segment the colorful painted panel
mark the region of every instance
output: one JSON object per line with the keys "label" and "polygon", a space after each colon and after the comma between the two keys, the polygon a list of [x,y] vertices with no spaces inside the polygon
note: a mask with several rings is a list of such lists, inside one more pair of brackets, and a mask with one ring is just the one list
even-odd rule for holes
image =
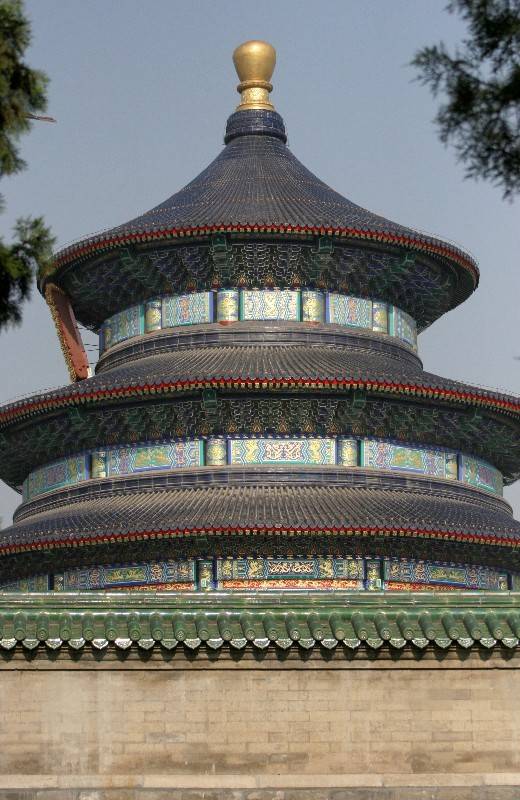
{"label": "colorful painted panel", "polygon": [[374,301],[336,293],[327,293],[312,289],[297,290],[283,289],[242,289],[230,288],[212,292],[202,292],[154,298],[116,314],[103,324],[100,331],[100,353],[118,343],[132,337],[172,327],[213,322],[235,322],[241,320],[285,320],[311,322],[328,322],[349,327],[360,327],[398,337],[416,349],[417,339],[416,324],[409,315],[397,308],[380,301]]}
{"label": "colorful painted panel", "polygon": [[400,591],[415,592],[423,591],[424,592],[432,591],[439,592],[449,592],[460,591],[460,587],[456,585],[444,584],[432,584],[410,583],[393,581],[386,584],[384,588],[385,591],[396,592]]}
{"label": "colorful painted panel", "polygon": [[338,454],[337,463],[342,466],[354,467],[359,465],[359,445],[357,439],[338,439]]}
{"label": "colorful painted panel", "polygon": [[286,579],[274,580],[252,579],[232,579],[234,580],[224,581],[219,588],[230,590],[304,590],[357,590],[362,588],[357,581],[346,579]]}
{"label": "colorful painted panel", "polygon": [[235,322],[239,320],[240,297],[239,290],[231,289],[224,289],[217,292],[217,322]]}
{"label": "colorful painted panel", "polygon": [[282,559],[262,558],[223,559],[217,561],[217,588],[224,589],[260,588],[265,589],[294,588],[306,589],[317,588],[342,588],[359,589],[363,588],[363,559],[323,557],[323,558],[288,558]]}
{"label": "colorful painted panel", "polygon": [[329,293],[327,299],[327,318],[330,323],[348,326],[367,328],[372,328],[372,301],[333,293]]}
{"label": "colorful painted panel", "polygon": [[394,315],[395,335],[400,339],[410,345],[413,349],[417,349],[417,331],[416,324],[412,317],[405,312],[395,307],[394,308]]}
{"label": "colorful painted panel", "polygon": [[103,478],[107,478],[107,455],[106,451],[97,451],[91,454],[91,477],[94,479]]}
{"label": "colorful painted panel", "polygon": [[172,583],[177,589],[186,590],[192,590],[196,589],[195,574],[195,561],[178,561],[168,560],[159,562],[136,563],[113,565],[107,565],[67,571],[62,574],[55,576],[55,591],[76,591],[98,589],[108,589],[147,585],[153,586],[166,584],[171,588]]}
{"label": "colorful painted panel", "polygon": [[212,560],[199,560],[196,565],[197,573],[197,584],[198,588],[204,591],[209,590],[214,588],[214,564]]}
{"label": "colorful painted panel", "polygon": [[386,583],[391,584],[395,582],[402,584],[448,585],[472,589],[499,590],[507,589],[507,575],[486,567],[474,566],[463,566],[452,564],[402,560],[384,559],[384,578]]}
{"label": "colorful painted panel", "polygon": [[68,486],[74,485],[89,478],[88,458],[85,454],[64,459],[41,468],[31,473],[24,483],[23,490],[23,498],[27,500],[49,491],[64,488]]}
{"label": "colorful painted panel", "polygon": [[445,477],[452,480],[458,480],[458,465],[459,457],[457,453],[451,452],[445,452]]}
{"label": "colorful painted panel", "polygon": [[139,305],[127,309],[118,313],[113,316],[102,326],[100,346],[100,350],[103,351],[116,344],[129,338],[143,334],[144,330],[143,307]]}
{"label": "colorful painted panel", "polygon": [[310,290],[304,290],[302,293],[302,320],[305,322],[318,322],[323,323],[325,320],[325,295],[321,292]]}
{"label": "colorful painted panel", "polygon": [[227,464],[227,440],[223,438],[218,439],[208,439],[206,442],[206,454],[205,463],[209,466],[221,466]]}
{"label": "colorful painted panel", "polygon": [[241,290],[241,319],[246,320],[292,320],[296,321],[300,320],[299,307],[299,292],[291,290]]}
{"label": "colorful painted panel", "polygon": [[358,466],[382,470],[398,470],[442,479],[459,480],[497,494],[502,494],[502,477],[498,470],[481,460],[443,449],[403,444],[384,440],[347,437],[313,438],[300,437],[296,438],[236,438],[219,436],[214,438],[137,444],[94,451],[62,460],[36,470],[28,476],[23,487],[24,501],[46,492],[76,484],[89,478],[97,479],[152,471],[204,466],[213,467],[238,464],[277,464],[336,465],[354,468]]}
{"label": "colorful painted panel", "polygon": [[203,443],[199,440],[187,441],[176,441],[165,444],[141,445],[130,447],[109,449],[106,453],[107,476],[111,476],[186,467],[199,466],[203,464]]}
{"label": "colorful painted panel", "polygon": [[372,328],[375,332],[388,333],[388,308],[386,303],[377,301],[372,302]]}
{"label": "colorful painted panel", "polygon": [[160,297],[147,302],[145,305],[145,331],[146,333],[162,329],[162,301]]}
{"label": "colorful painted panel", "polygon": [[336,464],[336,443],[334,439],[259,439],[245,439],[229,440],[229,464]]}
{"label": "colorful painted panel", "polygon": [[446,465],[447,455],[446,451],[401,445],[380,440],[362,440],[361,451],[362,455],[361,466],[383,469],[393,469],[419,473],[441,478],[446,477]]}
{"label": "colorful painted panel", "polygon": [[461,462],[461,477],[463,482],[476,487],[487,490],[495,494],[502,495],[503,491],[503,479],[500,472],[485,461],[464,455]]}
{"label": "colorful painted panel", "polygon": [[366,559],[365,562],[366,573],[365,588],[369,591],[378,591],[382,589],[383,585],[381,574],[381,563],[379,559]]}
{"label": "colorful painted panel", "polygon": [[22,579],[12,582],[4,584],[0,586],[0,591],[5,592],[19,592],[23,593],[32,592],[45,592],[49,591],[49,575],[41,575]]}
{"label": "colorful painted panel", "polygon": [[173,327],[185,325],[207,323],[212,322],[212,292],[200,292],[197,293],[166,297],[162,300],[162,321],[163,327]]}

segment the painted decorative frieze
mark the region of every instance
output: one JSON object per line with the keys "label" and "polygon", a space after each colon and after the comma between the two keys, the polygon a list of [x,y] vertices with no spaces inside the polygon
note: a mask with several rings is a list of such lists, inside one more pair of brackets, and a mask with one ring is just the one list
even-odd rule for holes
{"label": "painted decorative frieze", "polygon": [[217,292],[217,322],[235,322],[239,320],[240,310],[240,293],[238,289],[222,289]]}
{"label": "painted decorative frieze", "polygon": [[193,467],[219,467],[227,465],[336,465],[340,467],[389,470],[457,481],[498,495],[502,495],[503,481],[500,472],[486,462],[474,457],[443,449],[372,438],[350,437],[252,437],[221,436],[192,440],[174,440],[156,443],[142,443],[99,449],[55,462],[32,472],[24,482],[23,491],[24,500],[30,500],[46,492],[74,485],[90,479],[101,479],[149,472],[164,471]]}
{"label": "painted decorative frieze", "polygon": [[54,585],[55,591],[76,591],[102,589],[132,588],[142,585],[152,586],[179,591],[187,591],[196,589],[195,570],[195,561],[180,561],[169,560],[165,561],[109,565],[92,567],[67,571],[54,576]]}
{"label": "painted decorative frieze", "polygon": [[333,438],[313,439],[309,438],[303,439],[250,438],[229,440],[228,448],[229,464],[336,464],[336,442]]}
{"label": "painted decorative frieze", "polygon": [[160,297],[146,302],[145,307],[145,332],[147,333],[159,330],[163,327],[162,318],[162,301]]}
{"label": "painted decorative frieze", "polygon": [[503,479],[501,473],[485,461],[469,456],[463,455],[461,458],[461,478],[463,482],[479,488],[487,490],[497,494],[502,494],[503,490]]}
{"label": "painted decorative frieze", "polygon": [[114,315],[102,326],[100,346],[100,351],[103,352],[118,343],[143,334],[144,332],[144,309],[141,305],[129,308]]}
{"label": "painted decorative frieze", "polygon": [[144,592],[147,588],[165,591],[260,590],[278,590],[345,589],[359,591],[450,591],[464,589],[491,591],[506,591],[510,588],[518,588],[519,578],[515,574],[482,566],[406,559],[349,556],[339,557],[326,555],[319,557],[267,557],[253,556],[201,559],[171,560],[98,565],[70,570],[52,575],[43,575],[22,579],[0,586],[0,592],[28,592],[110,590],[114,591],[126,589]]}
{"label": "painted decorative frieze", "polygon": [[406,471],[442,478],[454,478],[454,473],[453,465],[457,462],[457,455],[444,450],[407,446],[381,440],[364,439],[361,443],[361,466],[372,468]]}
{"label": "painted decorative frieze", "polygon": [[410,315],[403,311],[395,307],[394,306],[395,335],[400,339],[415,349],[417,345],[417,332],[416,323]]}
{"label": "painted decorative frieze", "polygon": [[365,587],[367,591],[379,591],[383,588],[383,584],[381,572],[381,563],[380,559],[365,559]]}
{"label": "painted decorative frieze", "polygon": [[217,560],[216,584],[218,589],[307,589],[322,588],[363,589],[363,559],[323,557],[319,558],[233,558]]}
{"label": "painted decorative frieze", "polygon": [[508,588],[507,573],[480,566],[468,566],[398,559],[384,559],[384,574],[385,586],[391,589],[393,583],[420,584],[430,586],[443,585],[447,584],[453,587],[488,590],[504,590]]}
{"label": "painted decorative frieze", "polygon": [[298,322],[329,323],[345,327],[360,328],[396,337],[413,349],[417,350],[417,331],[415,321],[405,312],[384,302],[310,289],[249,289],[227,288],[216,291],[199,292],[155,298],[116,314],[105,322],[100,328],[100,353],[104,352],[117,343],[133,337],[163,329],[195,324],[206,324],[215,321],[222,323],[259,320],[269,321],[284,320]]}
{"label": "painted decorative frieze", "polygon": [[373,301],[372,306],[372,331],[388,334],[389,333],[388,322],[388,305],[384,302]]}
{"label": "painted decorative frieze", "polygon": [[302,321],[307,322],[314,322],[321,323],[325,322],[325,294],[322,292],[310,290],[303,290],[301,294],[302,298]]}
{"label": "painted decorative frieze", "polygon": [[24,501],[47,492],[60,489],[87,480],[89,476],[89,459],[86,454],[69,457],[32,471],[24,483],[23,492]]}
{"label": "painted decorative frieze", "polygon": [[123,448],[114,448],[106,451],[106,472],[108,476],[126,475],[150,471],[170,470],[180,468],[200,466],[204,463],[203,448],[203,442],[199,440],[188,440],[184,441],[176,441],[165,444],[136,445]]}
{"label": "painted decorative frieze", "polygon": [[50,590],[50,583],[48,575],[40,575],[21,579],[1,585],[0,590],[2,592],[14,592],[18,593],[37,592],[46,592]]}
{"label": "painted decorative frieze", "polygon": [[331,323],[346,326],[358,327],[372,329],[372,301],[368,300],[335,293],[328,293],[327,298],[327,321]]}
{"label": "painted decorative frieze", "polygon": [[103,450],[95,451],[91,454],[91,477],[94,479],[99,478],[99,479],[107,477],[107,452]]}
{"label": "painted decorative frieze", "polygon": [[359,466],[359,443],[357,439],[349,438],[339,438],[337,445],[337,463],[342,466],[349,467],[354,467]]}
{"label": "painted decorative frieze", "polygon": [[299,303],[299,291],[274,289],[272,290],[242,290],[240,299],[241,305],[241,319],[246,320],[289,320],[296,321],[300,320]]}
{"label": "painted decorative frieze", "polygon": [[227,440],[224,438],[216,438],[214,439],[208,439],[206,442],[205,464],[208,466],[221,466],[227,464]]}
{"label": "painted decorative frieze", "polygon": [[213,322],[212,304],[213,300],[213,296],[211,292],[200,292],[198,293],[186,294],[178,296],[171,296],[163,298],[162,305],[162,313],[163,327],[167,328],[186,325],[208,323]]}

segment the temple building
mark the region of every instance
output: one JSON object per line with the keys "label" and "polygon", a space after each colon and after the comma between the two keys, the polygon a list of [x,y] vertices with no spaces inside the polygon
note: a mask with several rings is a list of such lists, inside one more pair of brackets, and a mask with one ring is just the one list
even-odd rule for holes
{"label": "temple building", "polygon": [[[520,477],[520,400],[425,372],[417,335],[475,291],[480,276],[474,259],[457,247],[367,211],[322,183],[289,150],[284,122],[270,100],[275,49],[253,40],[234,52],[241,101],[227,121],[223,150],[191,183],[143,215],[63,249],[37,283],[51,310],[72,383],[0,408],[0,478],[22,494],[12,525],[0,533],[0,642],[5,676],[24,665],[28,693],[39,693],[29,665],[62,670],[72,694],[90,671],[124,681],[182,673],[183,692],[201,691],[201,680],[219,683],[217,663],[229,692],[259,710],[252,726],[225,716],[238,738],[208,723],[196,739],[178,739],[169,762],[161,739],[143,740],[133,751],[112,717],[94,756],[87,745],[86,764],[70,753],[72,774],[122,775],[148,772],[141,753],[148,752],[156,774],[176,776],[165,788],[184,786],[179,775],[192,771],[185,790],[248,791],[265,800],[298,787],[302,800],[347,787],[373,787],[373,798],[413,798],[411,786],[431,787],[431,798],[462,798],[439,783],[397,783],[402,794],[386,794],[386,773],[463,775],[472,797],[509,798],[505,779],[494,794],[478,794],[487,774],[520,773],[518,728],[510,730],[506,757],[483,760],[474,690],[514,696],[518,672],[483,668],[516,665],[520,633],[520,529],[502,489]],[[407,714],[414,700],[406,688],[413,675],[430,719],[423,729],[406,717],[401,755],[391,752],[392,734],[377,741],[376,725],[364,734],[368,749],[363,755],[345,729],[322,728],[317,740],[308,737],[325,720],[314,715],[313,692],[334,706],[338,680],[369,717],[375,713],[369,666],[377,661],[382,696],[397,684],[394,714]],[[263,740],[261,703],[251,687],[251,670],[260,670],[264,700],[276,685],[290,693],[289,667],[298,671],[296,694],[305,746],[292,748],[295,720],[272,722],[279,738]],[[449,686],[464,692],[473,746],[458,761],[431,721],[436,698]],[[77,323],[99,335],[99,358],[92,376]],[[115,687],[102,684],[104,691],[88,701],[101,715]],[[445,709],[448,741],[457,741],[456,712]],[[113,797],[101,783],[77,783],[78,790],[101,787],[98,798]],[[82,710],[68,720],[80,742]],[[385,752],[377,771],[372,755]],[[463,664],[471,659],[472,684]],[[238,754],[238,740],[251,748]],[[68,762],[56,743],[53,753]]]}
{"label": "temple building", "polygon": [[[513,398],[432,375],[423,370],[416,335],[475,291],[479,273],[472,258],[451,245],[372,214],[336,193],[307,170],[287,148],[285,125],[268,98],[275,51],[244,48],[235,53],[242,102],[227,121],[224,150],[191,184],[142,216],[63,250],[38,285],[50,305],[74,383],[1,409],[0,477],[24,495],[13,526],[1,534],[1,580],[39,589],[66,590],[153,586],[171,590],[275,588],[350,589],[450,588],[507,589],[514,584],[518,563],[514,555],[520,532],[501,489],[520,475],[518,402]],[[86,378],[87,361],[74,320],[99,334],[100,354],[95,377]]]}

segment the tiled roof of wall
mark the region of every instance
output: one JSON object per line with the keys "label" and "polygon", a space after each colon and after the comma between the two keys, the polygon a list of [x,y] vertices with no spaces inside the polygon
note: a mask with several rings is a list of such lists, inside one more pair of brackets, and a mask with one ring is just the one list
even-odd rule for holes
{"label": "tiled roof of wall", "polygon": [[509,651],[518,648],[520,633],[520,597],[517,593],[455,592],[440,596],[429,593],[401,593],[391,596],[378,593],[316,592],[273,592],[195,594],[123,592],[117,593],[0,595],[0,650],[10,651],[20,648],[30,652],[40,647],[44,656],[61,649],[61,657],[79,650],[103,651],[136,649],[144,654],[153,650],[165,654],[184,650],[202,656],[217,651],[228,653],[250,650],[257,653],[271,649],[281,652],[293,649],[302,654],[313,649],[325,656],[332,651],[343,657],[370,652],[375,655],[390,650],[395,654],[411,647],[417,654],[428,649],[435,651],[504,648]]}

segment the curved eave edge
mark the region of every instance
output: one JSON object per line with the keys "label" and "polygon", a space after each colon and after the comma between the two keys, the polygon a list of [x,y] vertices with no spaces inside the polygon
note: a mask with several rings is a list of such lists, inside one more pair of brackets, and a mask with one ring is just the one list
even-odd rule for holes
{"label": "curved eave edge", "polygon": [[516,417],[520,415],[520,401],[513,398],[490,396],[476,392],[468,392],[424,386],[408,383],[394,383],[386,381],[344,379],[280,378],[253,377],[242,378],[223,377],[204,380],[191,380],[133,385],[82,393],[72,393],[38,398],[0,409],[0,429],[20,420],[64,408],[122,399],[150,396],[158,397],[174,393],[191,392],[204,389],[235,390],[291,390],[295,389],[336,391],[341,390],[361,390],[369,392],[393,394],[437,400],[450,403],[474,406]]}
{"label": "curved eave edge", "polygon": [[411,528],[387,526],[365,527],[356,526],[318,527],[294,526],[288,527],[280,526],[251,526],[175,528],[164,530],[156,529],[117,534],[116,533],[79,537],[75,539],[41,540],[0,546],[0,557],[32,552],[71,549],[130,542],[164,540],[198,536],[247,536],[264,535],[288,537],[305,535],[328,536],[340,536],[362,538],[387,537],[410,539],[426,539],[484,546],[503,547],[513,551],[520,549],[520,540],[503,536],[464,532],[456,530],[443,530],[423,528]]}
{"label": "curved eave edge", "polygon": [[451,260],[470,273],[475,289],[479,280],[479,272],[476,262],[463,251],[440,242],[430,241],[409,236],[370,230],[321,226],[265,225],[252,224],[250,225],[216,225],[166,229],[150,232],[136,232],[82,242],[65,249],[56,255],[50,272],[46,275],[42,275],[40,279],[42,286],[50,275],[58,269],[74,261],[80,261],[94,255],[131,244],[205,236],[217,233],[287,234],[321,236],[330,236],[375,242],[404,247]]}

